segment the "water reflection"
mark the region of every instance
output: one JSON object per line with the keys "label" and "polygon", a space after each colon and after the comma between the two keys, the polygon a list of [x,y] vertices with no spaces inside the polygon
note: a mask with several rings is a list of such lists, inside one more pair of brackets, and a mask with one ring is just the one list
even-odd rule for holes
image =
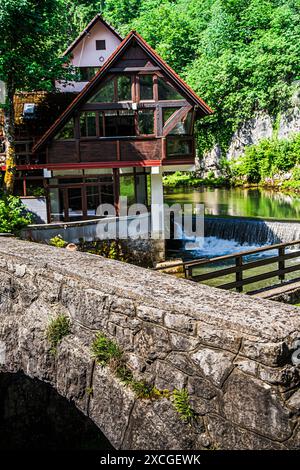
{"label": "water reflection", "polygon": [[185,188],[165,189],[165,202],[169,204],[179,203],[181,204],[196,203],[205,205],[205,214],[217,216],[231,216],[254,217],[279,219],[283,220],[290,219],[300,219],[300,197],[294,197],[279,192],[255,188],[244,189],[240,188],[211,188],[203,187],[198,189],[190,188]]}

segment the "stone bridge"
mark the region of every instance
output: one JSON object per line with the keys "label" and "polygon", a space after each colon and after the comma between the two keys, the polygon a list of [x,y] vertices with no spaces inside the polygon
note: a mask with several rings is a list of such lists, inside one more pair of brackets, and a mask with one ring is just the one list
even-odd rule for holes
{"label": "stone bridge", "polygon": [[[48,384],[93,420],[115,448],[126,449],[300,449],[299,409],[300,405],[300,367],[293,366],[291,356],[295,339],[300,338],[299,308],[223,291],[100,257],[12,239],[0,238],[0,368],[2,372],[14,373],[19,371]],[[188,425],[176,411],[170,398],[148,399],[139,398],[114,375],[112,369],[96,364],[91,353],[91,344],[98,330],[115,340],[123,350],[128,364],[137,380],[143,380],[155,385],[158,389],[188,389],[191,405],[197,417]],[[71,334],[62,339],[55,356],[51,352],[45,333],[50,320],[58,314],[66,314],[71,320]]]}

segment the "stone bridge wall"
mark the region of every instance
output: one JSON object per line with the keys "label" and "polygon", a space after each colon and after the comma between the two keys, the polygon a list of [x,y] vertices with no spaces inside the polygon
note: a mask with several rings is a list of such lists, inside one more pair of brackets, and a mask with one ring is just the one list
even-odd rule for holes
{"label": "stone bridge wall", "polygon": [[[116,448],[129,449],[200,449],[206,447],[221,449],[271,449],[300,448],[299,410],[300,406],[300,368],[291,364],[292,346],[296,338],[300,338],[299,310],[294,307],[223,291],[129,265],[95,256],[12,239],[0,238],[0,369],[5,372],[23,371],[29,376],[51,384],[63,396],[70,400],[96,423]],[[110,369],[96,365],[91,356],[90,346],[95,334],[99,330],[114,338],[126,353],[127,361],[137,378],[153,382],[160,389],[188,388],[191,403],[198,416],[197,421],[190,426],[181,419],[168,398],[152,400],[139,399],[114,376]],[[64,338],[59,347],[56,357],[50,354],[45,332],[50,319],[63,312],[71,318],[72,334]]]}

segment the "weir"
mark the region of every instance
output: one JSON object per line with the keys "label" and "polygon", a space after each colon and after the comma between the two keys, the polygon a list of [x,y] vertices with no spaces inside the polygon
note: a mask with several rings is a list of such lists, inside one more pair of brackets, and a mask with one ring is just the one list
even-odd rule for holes
{"label": "weir", "polygon": [[288,222],[264,220],[259,219],[259,220],[243,218],[231,218],[205,217],[205,223],[204,227],[205,231],[205,237],[215,237],[227,240],[233,240],[243,244],[243,243],[259,245],[284,243],[300,239],[300,223],[296,222]]}

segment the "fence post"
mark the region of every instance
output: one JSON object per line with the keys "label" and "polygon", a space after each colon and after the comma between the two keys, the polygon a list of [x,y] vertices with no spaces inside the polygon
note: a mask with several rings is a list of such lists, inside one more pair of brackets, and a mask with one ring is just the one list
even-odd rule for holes
{"label": "fence post", "polygon": [[[278,269],[280,270],[284,270],[285,268],[285,260],[283,259],[284,260],[279,260],[278,265]],[[280,257],[284,257],[285,253],[285,247],[281,247],[279,248],[278,249],[278,254]],[[285,274],[280,274],[279,277],[279,279],[282,283],[285,279]]]}
{"label": "fence post", "polygon": [[[235,259],[236,269],[237,267],[236,274],[236,282],[242,281],[243,279],[243,272],[238,268],[241,268],[243,264],[243,261],[242,256],[237,256]],[[237,292],[241,292],[243,291],[243,287],[242,285],[240,286],[236,286],[236,290]]]}

